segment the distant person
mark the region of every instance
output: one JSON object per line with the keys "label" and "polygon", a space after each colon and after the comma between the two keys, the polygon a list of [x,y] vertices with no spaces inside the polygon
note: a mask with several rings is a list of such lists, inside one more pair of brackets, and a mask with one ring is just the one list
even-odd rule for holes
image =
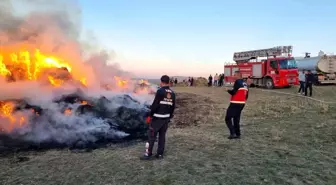
{"label": "distant person", "polygon": [[311,70],[308,70],[308,71],[306,75],[305,84],[305,88],[304,93],[306,97],[308,93],[307,92],[308,88],[309,90],[309,95],[311,98],[312,94],[312,86],[315,80],[315,76],[312,74]]}
{"label": "distant person", "polygon": [[195,78],[191,77],[190,86],[193,86],[194,84],[194,79]]}
{"label": "distant person", "polygon": [[214,86],[218,86],[218,74],[216,73],[214,77]]}
{"label": "distant person", "polygon": [[189,77],[188,80],[188,86],[191,86],[191,77]]}
{"label": "distant person", "polygon": [[219,87],[223,86],[224,77],[223,74],[220,74],[219,77],[219,85],[217,86],[221,86]]}
{"label": "distant person", "polygon": [[176,77],[174,81],[175,85],[177,85],[178,81]]}
{"label": "distant person", "polygon": [[150,112],[146,120],[146,123],[149,124],[148,137],[148,149],[146,144],[146,151],[144,155],[139,159],[143,160],[147,160],[151,159],[153,153],[152,153],[155,141],[157,137],[157,134],[159,134],[157,153],[155,157],[159,159],[163,158],[164,151],[165,147],[165,141],[166,133],[170,120],[173,116],[175,108],[175,93],[170,89],[169,84],[169,78],[166,74],[161,77],[160,89],[157,90],[154,100],[150,108]]}
{"label": "distant person", "polygon": [[210,73],[210,76],[208,78],[208,86],[211,87],[212,86],[212,82],[213,78]]}
{"label": "distant person", "polygon": [[225,121],[230,132],[230,137],[229,135],[228,139],[236,139],[240,138],[241,134],[240,129],[240,121],[241,113],[245,105],[246,101],[248,98],[248,87],[245,81],[243,80],[239,71],[234,72],[234,76],[236,79],[234,84],[233,89],[227,91],[231,96],[230,103],[226,113]]}
{"label": "distant person", "polygon": [[300,88],[299,86],[298,94],[300,94],[304,95],[305,89],[306,74],[304,73],[307,71],[303,70],[300,74],[299,72],[299,82]]}
{"label": "distant person", "polygon": [[173,86],[174,84],[174,82],[172,78],[170,80],[170,86]]}

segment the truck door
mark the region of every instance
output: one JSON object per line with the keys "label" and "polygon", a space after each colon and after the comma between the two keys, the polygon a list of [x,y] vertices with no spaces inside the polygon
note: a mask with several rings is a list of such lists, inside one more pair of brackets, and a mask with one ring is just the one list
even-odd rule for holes
{"label": "truck door", "polygon": [[276,60],[271,60],[269,64],[270,64],[270,68],[267,70],[269,74],[273,75],[271,74],[277,74],[278,72],[278,61]]}

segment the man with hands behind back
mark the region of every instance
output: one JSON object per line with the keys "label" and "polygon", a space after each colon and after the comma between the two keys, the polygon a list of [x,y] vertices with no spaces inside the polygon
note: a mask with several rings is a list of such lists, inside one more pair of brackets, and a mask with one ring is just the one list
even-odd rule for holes
{"label": "man with hands behind back", "polygon": [[170,89],[169,85],[170,79],[166,74],[161,77],[160,89],[157,90],[154,100],[150,108],[150,112],[146,120],[146,123],[149,124],[148,137],[148,145],[145,154],[139,159],[143,160],[147,160],[151,159],[153,153],[152,152],[156,138],[158,133],[159,134],[157,154],[154,156],[159,159],[163,158],[165,143],[166,132],[168,128],[168,125],[173,115],[175,108],[175,93]]}

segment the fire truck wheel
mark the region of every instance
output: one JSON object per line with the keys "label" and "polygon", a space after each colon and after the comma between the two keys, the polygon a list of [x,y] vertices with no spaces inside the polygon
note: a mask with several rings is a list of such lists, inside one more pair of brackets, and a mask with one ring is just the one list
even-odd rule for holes
{"label": "fire truck wheel", "polygon": [[274,88],[274,84],[272,79],[271,78],[267,78],[269,79],[266,79],[265,86],[267,89],[273,89]]}

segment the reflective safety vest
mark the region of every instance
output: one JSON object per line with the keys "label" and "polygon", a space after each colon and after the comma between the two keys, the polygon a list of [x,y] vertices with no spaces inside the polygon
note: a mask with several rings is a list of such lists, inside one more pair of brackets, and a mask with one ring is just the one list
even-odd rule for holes
{"label": "reflective safety vest", "polygon": [[245,104],[246,102],[246,96],[248,92],[248,88],[246,87],[243,87],[239,88],[235,94],[231,96],[230,102],[232,103]]}
{"label": "reflective safety vest", "polygon": [[157,94],[161,94],[158,96],[160,97],[159,102],[158,109],[154,112],[153,117],[160,118],[170,118],[171,116],[172,110],[174,109],[175,105],[175,93],[168,87],[161,87],[157,92]]}

